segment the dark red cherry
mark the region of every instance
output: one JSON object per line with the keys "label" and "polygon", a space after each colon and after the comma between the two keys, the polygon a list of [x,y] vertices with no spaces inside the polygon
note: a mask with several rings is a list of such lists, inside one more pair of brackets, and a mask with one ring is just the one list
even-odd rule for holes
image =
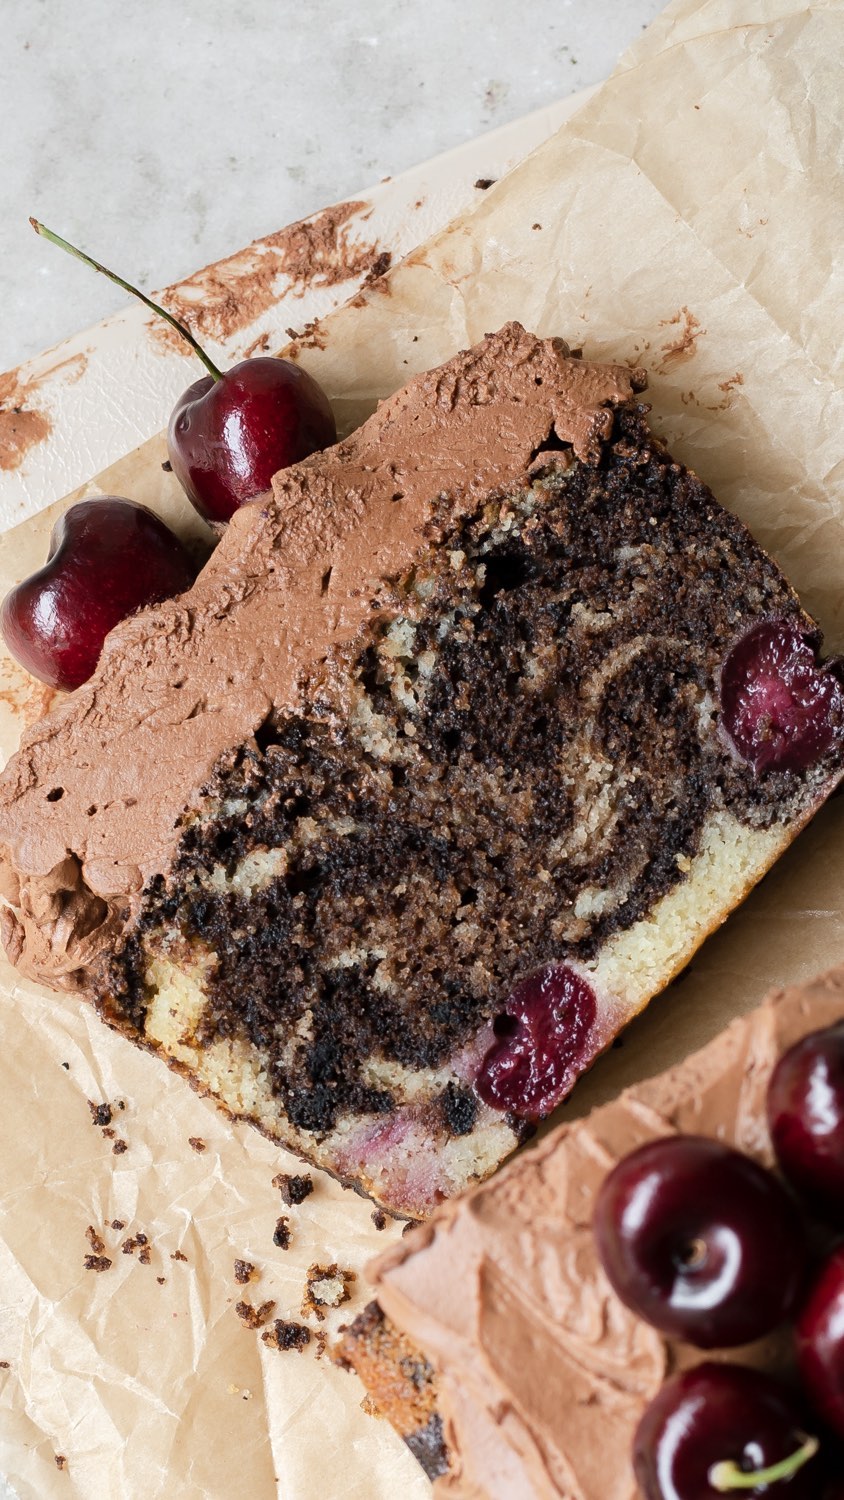
{"label": "dark red cherry", "polygon": [[172,468],[197,511],[211,523],[226,523],[238,508],[269,489],[274,474],[336,441],[336,427],[330,404],[320,386],[305,371],[289,361],[267,357],[244,360],[216,378],[209,374],[196,381],[176,403],[168,428],[168,451]]}
{"label": "dark red cherry", "polygon": [[708,1363],[668,1380],[644,1414],[634,1439],[633,1462],[636,1479],[646,1500],[723,1500],[723,1495],[765,1496],[767,1500],[821,1500],[819,1442],[806,1434],[801,1414],[785,1387],[759,1372],[746,1367]]}
{"label": "dark red cherry", "polygon": [[596,1051],[592,1034],[596,1015],[596,998],[590,986],[567,965],[553,965],[537,972],[516,987],[506,1003],[505,1012],[496,1019],[494,1027],[498,1038],[483,1060],[475,1086],[482,1099],[494,1108],[509,1111],[526,1118],[545,1117],[568,1092]]}
{"label": "dark red cherry", "polygon": [[798,1213],[778,1179],[744,1155],[708,1137],[676,1136],[650,1142],[623,1159],[607,1177],[597,1198],[593,1225],[600,1259],[616,1293],[628,1307],[661,1331],[706,1349],[734,1347],[762,1337],[783,1321],[794,1307],[802,1286],[806,1254]]}
{"label": "dark red cherry", "polygon": [[336,441],[336,425],[327,397],[314,379],[292,362],[266,357],[246,359],[225,373],[216,367],[188,327],[138,289],[33,218],[30,222],[37,232],[125,290],[170,324],[194,351],[208,372],[182,395],[173,412],[168,429],[169,462],[193,505],[208,522],[218,526],[228,521],[237,509],[267,490],[275,473]]}
{"label": "dark red cherry", "polygon": [[804,1037],[780,1059],[771,1077],[767,1099],[768,1121],[773,1144],[780,1166],[796,1189],[831,1219],[844,1223],[844,1021]]}
{"label": "dark red cherry", "polygon": [[796,1324],[799,1365],[805,1388],[817,1411],[834,1430],[844,1437],[844,1246],[840,1246],[826,1261],[814,1281]]}
{"label": "dark red cherry", "polygon": [[96,667],[106,635],[120,621],[141,608],[189,589],[197,569],[184,546],[159,517],[135,502],[114,496],[78,502],[67,510],[53,528],[46,565],[14,588],[0,605],[0,628],[9,651],[29,672],[56,689],[71,690],[89,679]]}
{"label": "dark red cherry", "polygon": [[722,725],[738,754],[758,772],[780,770],[802,771],[820,760],[835,744],[844,742],[844,688],[829,665],[820,665],[811,639],[795,625],[782,619],[764,621],[754,626],[733,646],[722,667],[720,688]]}

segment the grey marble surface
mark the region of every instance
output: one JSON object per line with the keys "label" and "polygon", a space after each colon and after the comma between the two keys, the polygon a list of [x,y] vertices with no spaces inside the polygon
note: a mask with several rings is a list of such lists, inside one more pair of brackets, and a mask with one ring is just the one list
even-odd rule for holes
{"label": "grey marble surface", "polygon": [[304,0],[79,0],[0,0],[0,204],[0,371],[107,315],[122,304],[122,294],[35,238],[26,220],[32,213],[147,287],[162,286],[305,214],[606,76],[623,50],[663,6],[659,0]]}

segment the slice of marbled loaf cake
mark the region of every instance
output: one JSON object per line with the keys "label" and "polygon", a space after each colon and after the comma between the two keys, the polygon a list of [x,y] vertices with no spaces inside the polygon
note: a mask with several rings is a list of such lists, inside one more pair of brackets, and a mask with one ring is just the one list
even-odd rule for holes
{"label": "slice of marbled loaf cake", "polygon": [[192,591],[117,628],[95,679],[27,740],[0,785],[0,843],[7,847],[9,952],[32,971],[89,987],[105,1018],[159,1051],[232,1111],[398,1212],[417,1217],[491,1172],[746,894],[841,777],[844,695],[835,671],[817,664],[817,630],[769,556],[649,431],[638,372],[590,365],[512,325],[400,391],[346,442],[278,476],[271,501],[240,513]]}

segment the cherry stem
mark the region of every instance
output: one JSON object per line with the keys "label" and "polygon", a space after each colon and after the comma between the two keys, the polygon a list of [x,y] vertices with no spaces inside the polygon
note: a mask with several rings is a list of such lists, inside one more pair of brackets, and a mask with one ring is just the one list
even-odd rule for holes
{"label": "cherry stem", "polygon": [[820,1445],[817,1438],[809,1436],[796,1452],[774,1465],[763,1470],[743,1471],[733,1460],[717,1463],[709,1472],[708,1481],[717,1492],[725,1494],[741,1490],[757,1490],[760,1485],[769,1485],[791,1478],[817,1454]]}
{"label": "cherry stem", "polygon": [[140,301],[173,327],[188,344],[199,358],[214,381],[222,379],[222,373],[206,353],[187,326],[135,287],[48,228],[34,217],[30,217],[30,223],[37,233],[104,276]]}

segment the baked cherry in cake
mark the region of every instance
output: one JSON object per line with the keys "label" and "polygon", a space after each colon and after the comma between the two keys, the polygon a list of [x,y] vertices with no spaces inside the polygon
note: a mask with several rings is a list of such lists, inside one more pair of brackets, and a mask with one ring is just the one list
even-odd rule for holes
{"label": "baked cherry in cake", "polygon": [[707,1363],[673,1378],[666,1383],[644,1413],[634,1440],[633,1466],[645,1500],[722,1500],[726,1494],[765,1496],[767,1500],[821,1500],[819,1441],[806,1433],[803,1414],[785,1388],[766,1375],[747,1367]]}
{"label": "baked cherry in cake", "polygon": [[485,1056],[476,1081],[477,1092],[487,1104],[530,1119],[546,1116],[569,1090],[588,1057],[589,1042],[597,1011],[596,995],[586,981],[566,965],[550,966],[529,977],[515,988],[494,1024],[497,1041]]}
{"label": "baked cherry in cake", "polygon": [[105,497],[76,503],[59,518],[52,532],[45,566],[15,587],[0,605],[0,629],[9,651],[31,674],[55,688],[69,691],[83,684],[94,672],[107,634],[124,618],[151,604],[189,589],[197,570],[185,546],[156,514],[129,499]]}
{"label": "baked cherry in cake", "polygon": [[834,1222],[844,1222],[844,1022],[804,1037],[780,1059],[772,1075],[767,1098],[768,1121],[774,1147],[781,1168],[794,1187]]}
{"label": "baked cherry in cake", "polygon": [[814,641],[805,630],[782,618],[757,623],[733,646],[721,670],[722,725],[739,754],[759,772],[774,770],[803,771],[844,737],[844,690],[833,666],[818,662]]}
{"label": "baked cherry in cake", "polygon": [[595,1203],[594,1228],[600,1258],[614,1290],[626,1305],[664,1333],[684,1339],[703,1349],[734,1347],[760,1338],[784,1320],[795,1305],[803,1280],[806,1253],[800,1223],[788,1196],[773,1175],[744,1155],[710,1138],[678,1135],[648,1143],[621,1161],[608,1176]]}

